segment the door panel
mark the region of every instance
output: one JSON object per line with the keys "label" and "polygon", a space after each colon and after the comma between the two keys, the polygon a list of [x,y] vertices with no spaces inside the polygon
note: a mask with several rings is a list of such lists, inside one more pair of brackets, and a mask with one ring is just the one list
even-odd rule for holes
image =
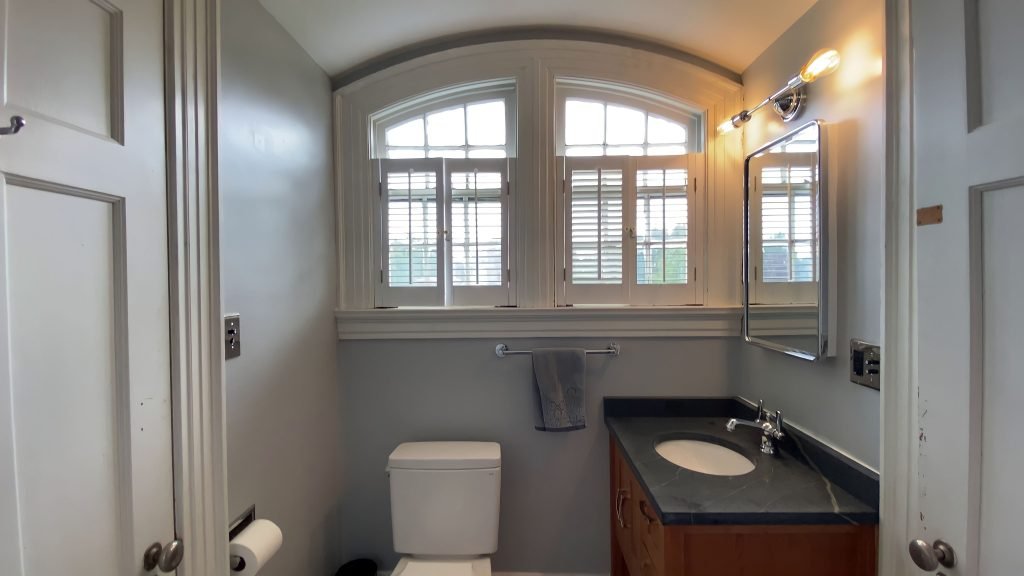
{"label": "door panel", "polygon": [[976,62],[978,75],[973,80],[979,84],[982,125],[995,124],[1010,118],[1024,118],[1024,110],[1020,105],[1020,95],[1024,90],[1024,60],[1020,56],[1024,47],[1024,40],[1020,36],[1020,28],[1024,20],[1024,2],[1012,0],[969,0],[965,10],[976,13],[976,22],[971,22],[971,16],[967,21],[967,37],[969,42],[976,41]]}
{"label": "door panel", "polygon": [[[123,323],[125,306],[123,215],[119,201],[115,203],[25,187],[7,185],[5,197],[10,351],[9,389],[0,392],[11,397],[14,417],[14,454],[19,501],[17,534],[21,538],[24,574],[58,574],[67,570],[67,557],[90,558],[97,571],[108,574],[130,574],[134,564],[129,547],[122,544],[131,533],[131,520],[123,515],[131,510],[130,459],[126,437],[129,410],[125,376],[127,334]],[[61,554],[54,554],[53,544],[60,543]]]}
{"label": "door panel", "polygon": [[113,132],[114,124],[120,125],[121,105],[122,18],[119,8],[101,0],[8,0],[7,25],[9,59],[7,65],[7,103],[72,127],[119,140],[120,135]]}
{"label": "door panel", "polygon": [[1016,521],[1024,510],[1024,496],[1010,482],[1024,470],[1024,460],[1009,431],[1016,425],[1016,409],[1024,399],[1020,376],[1019,334],[1024,320],[1024,302],[1018,297],[1024,287],[1024,260],[1020,255],[1024,206],[1024,115],[1010,100],[1024,88],[1024,68],[1018,56],[1024,52],[1024,38],[1018,32],[1024,15],[1019,0],[911,0],[911,36],[913,47],[913,174],[916,208],[943,205],[942,223],[917,227],[915,239],[917,428],[916,497],[911,502],[910,539],[947,541],[957,553],[956,567],[940,569],[949,576],[1024,573],[1024,561],[1008,538],[1019,532]]}
{"label": "door panel", "polygon": [[17,113],[28,122],[19,134],[0,138],[0,575],[41,576],[71,572],[83,576],[142,575],[142,552],[152,543],[174,540],[167,220],[163,70],[163,2],[112,0],[0,0],[0,49],[1,81],[0,125]]}
{"label": "door panel", "polygon": [[1019,254],[1024,242],[1024,230],[1020,220],[1024,215],[1024,180],[1019,185],[981,193],[981,219],[978,223],[981,248],[983,271],[981,290],[983,298],[982,364],[980,430],[981,468],[979,482],[980,511],[979,526],[979,574],[1019,574],[1023,565],[1018,552],[1020,518],[1024,515],[1024,499],[1019,496],[1019,480],[1024,471],[1024,456],[1014,430],[1019,423],[1020,406],[1024,406],[1024,392],[1020,375],[1024,373],[1024,357],[1020,353],[1020,331],[1024,323],[1024,306],[1020,305],[1020,295],[1024,293],[1024,262]]}

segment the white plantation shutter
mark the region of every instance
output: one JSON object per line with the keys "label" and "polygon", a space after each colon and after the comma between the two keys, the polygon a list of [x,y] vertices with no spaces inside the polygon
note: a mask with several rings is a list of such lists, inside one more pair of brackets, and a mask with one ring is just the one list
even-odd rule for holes
{"label": "white plantation shutter", "polygon": [[564,288],[558,304],[623,304],[646,305],[697,303],[698,294],[694,274],[697,258],[692,239],[695,210],[694,192],[696,180],[693,163],[696,155],[666,157],[564,157],[562,210],[564,217]]}
{"label": "white plantation shutter", "polygon": [[460,306],[471,305],[510,305],[509,232],[508,222],[509,206],[508,160],[500,159],[471,159],[467,160],[445,160],[448,206],[448,261],[450,265],[452,304]]}
{"label": "white plantation shutter", "polygon": [[751,160],[750,173],[752,178],[750,235],[753,271],[751,297],[752,303],[769,304],[794,304],[815,302],[819,275],[818,248],[817,159],[814,153],[770,153]]}
{"label": "white plantation shutter", "polygon": [[444,304],[444,276],[443,257],[440,249],[444,210],[443,180],[443,162],[439,159],[419,159],[415,160],[382,160],[379,164],[379,196],[381,223],[381,266],[380,285],[375,298],[377,307],[389,307],[403,305],[426,306],[440,306]]}
{"label": "white plantation shutter", "polygon": [[375,298],[377,307],[455,305],[459,306],[514,305],[511,283],[509,229],[510,205],[509,159],[438,159],[386,159],[379,162],[380,245],[377,252],[381,263],[380,279]]}
{"label": "white plantation shutter", "polygon": [[692,192],[696,179],[691,164],[693,155],[685,156],[638,158],[634,160],[633,226],[630,234],[635,270],[635,280],[630,289],[630,304],[690,304],[695,302],[696,294],[691,242],[691,228],[695,212]]}
{"label": "white plantation shutter", "polygon": [[565,236],[565,294],[567,303],[623,303],[626,296],[624,261],[624,203],[628,178],[628,158],[603,157],[599,158],[565,158],[564,196]]}

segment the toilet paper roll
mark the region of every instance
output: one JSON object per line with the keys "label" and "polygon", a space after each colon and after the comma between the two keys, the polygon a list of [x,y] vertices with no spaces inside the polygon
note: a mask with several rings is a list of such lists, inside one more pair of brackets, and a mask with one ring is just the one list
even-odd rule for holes
{"label": "toilet paper roll", "polygon": [[241,576],[255,576],[276,553],[281,547],[283,540],[282,530],[272,521],[264,519],[256,519],[231,541],[229,547],[231,559],[231,574]]}

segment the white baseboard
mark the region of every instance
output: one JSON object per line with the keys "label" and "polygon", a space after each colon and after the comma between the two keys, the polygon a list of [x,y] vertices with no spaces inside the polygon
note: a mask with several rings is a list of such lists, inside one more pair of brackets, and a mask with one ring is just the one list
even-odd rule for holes
{"label": "white baseboard", "polygon": [[[578,572],[496,572],[491,576],[609,576],[606,574],[586,574]],[[377,572],[377,576],[391,576],[391,570],[381,570]]]}

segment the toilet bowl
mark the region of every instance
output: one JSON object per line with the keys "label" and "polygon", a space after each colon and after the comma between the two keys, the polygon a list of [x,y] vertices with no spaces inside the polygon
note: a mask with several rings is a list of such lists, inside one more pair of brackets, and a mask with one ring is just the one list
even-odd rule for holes
{"label": "toilet bowl", "polygon": [[388,468],[394,550],[403,555],[392,576],[491,576],[490,555],[497,551],[500,492],[500,444],[487,442],[415,442],[401,444],[390,454]]}

